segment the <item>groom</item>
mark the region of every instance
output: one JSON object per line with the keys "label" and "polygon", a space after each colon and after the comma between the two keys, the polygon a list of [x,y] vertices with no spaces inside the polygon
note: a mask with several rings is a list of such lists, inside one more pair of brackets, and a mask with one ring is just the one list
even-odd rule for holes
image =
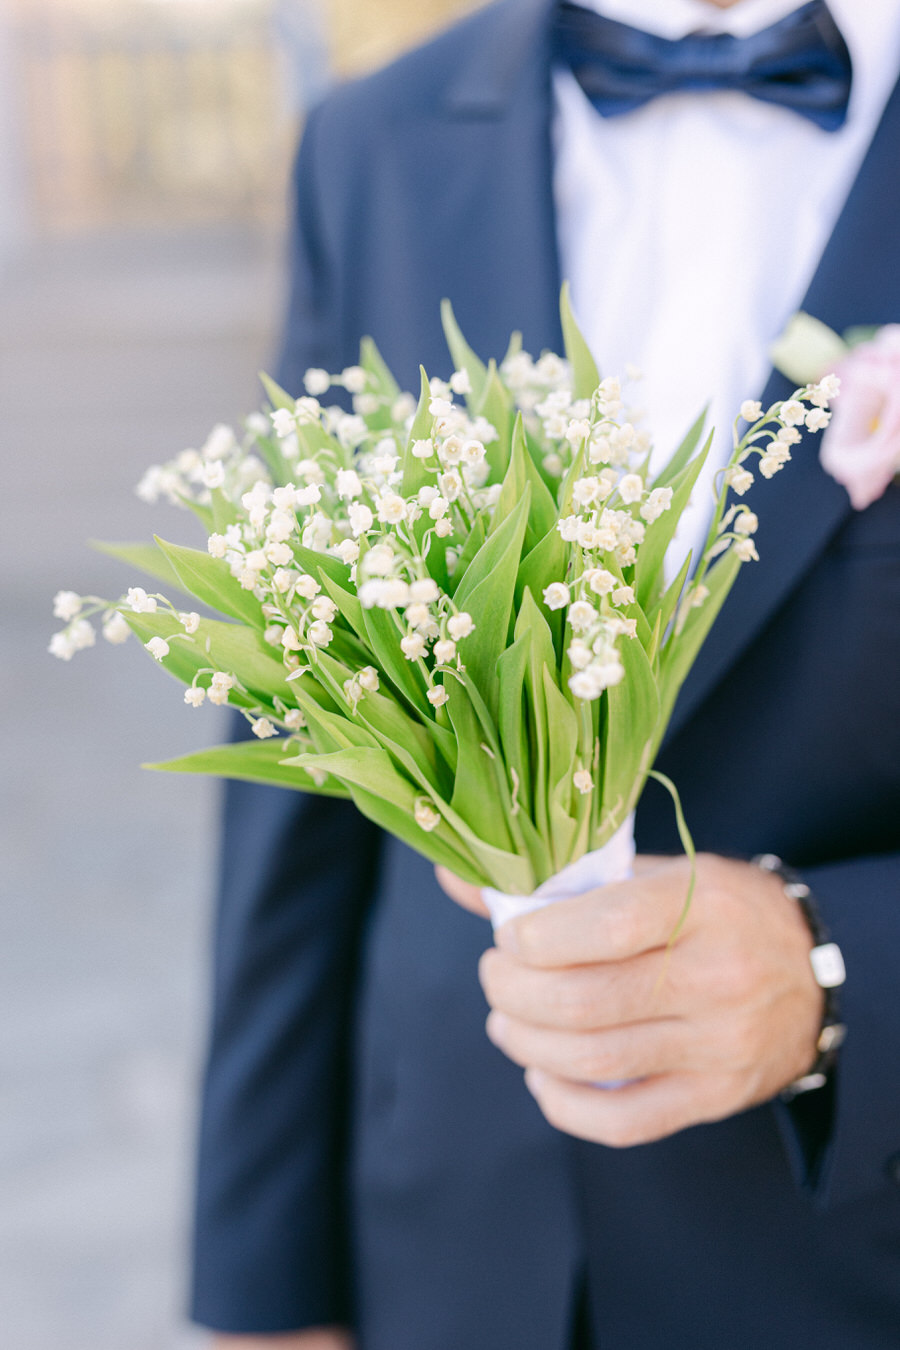
{"label": "groom", "polygon": [[[900,487],[857,514],[805,444],[786,473],[758,486],[760,562],[747,566],[682,695],[659,764],[678,784],[701,857],[694,907],[661,981],[662,952],[684,895],[685,869],[667,802],[651,787],[637,812],[642,866],[633,882],[560,905],[501,930],[494,950],[484,919],[446,902],[428,865],[339,802],[237,784],[229,787],[216,950],[215,1007],[201,1131],[193,1313],[225,1346],[379,1350],[759,1350],[886,1350],[900,1339]],[[511,327],[521,327],[528,350],[561,347],[556,302],[562,275],[603,369],[640,362],[649,422],[666,448],[714,388],[720,427],[745,397],[784,398],[789,385],[766,370],[765,347],[801,305],[834,327],[899,322],[900,10],[892,3],[715,0],[502,0],[388,70],[339,91],[310,117],[297,165],[293,290],[280,379],[297,393],[308,365],[341,370],[368,331],[407,388],[418,366],[449,372],[435,316],[446,294],[476,351],[501,354]],[[826,923],[847,961],[839,1003],[816,982],[809,957]],[[749,860],[777,852],[815,893],[819,917],[806,914],[780,877]],[[824,1020],[847,1026],[846,1045],[817,1062]],[[441,883],[470,910],[479,896],[446,875]],[[640,1080],[616,1093],[590,1087],[598,1077]],[[702,501],[686,542],[703,530]]]}

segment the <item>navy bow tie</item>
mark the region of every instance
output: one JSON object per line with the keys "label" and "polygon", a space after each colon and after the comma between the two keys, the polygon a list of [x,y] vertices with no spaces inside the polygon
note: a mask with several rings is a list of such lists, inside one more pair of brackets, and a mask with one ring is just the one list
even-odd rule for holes
{"label": "navy bow tie", "polygon": [[557,58],[570,66],[585,93],[602,116],[611,117],[634,110],[659,95],[682,90],[738,89],[762,101],[782,105],[809,119],[828,132],[838,130],[846,121],[852,70],[849,50],[824,1],[812,0],[781,21],[744,39],[728,34],[693,34],[675,42],[609,19],[575,4],[561,3],[556,20],[555,43]]}

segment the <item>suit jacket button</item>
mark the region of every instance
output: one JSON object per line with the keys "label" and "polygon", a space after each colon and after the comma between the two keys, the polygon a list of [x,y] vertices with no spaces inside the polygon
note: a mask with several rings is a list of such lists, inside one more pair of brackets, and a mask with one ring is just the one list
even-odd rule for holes
{"label": "suit jacket button", "polygon": [[900,1152],[897,1152],[888,1159],[886,1165],[886,1172],[889,1179],[895,1184],[900,1186]]}

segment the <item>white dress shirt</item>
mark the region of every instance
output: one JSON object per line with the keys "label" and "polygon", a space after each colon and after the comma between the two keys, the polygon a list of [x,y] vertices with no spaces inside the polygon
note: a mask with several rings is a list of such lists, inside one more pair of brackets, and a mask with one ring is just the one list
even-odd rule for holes
{"label": "white dress shirt", "polygon": [[[847,42],[854,68],[848,121],[840,131],[829,133],[792,111],[731,91],[689,91],[661,96],[636,111],[607,119],[596,112],[567,68],[554,72],[554,189],[562,275],[571,281],[573,306],[603,374],[623,373],[629,363],[644,372],[641,382],[626,386],[626,401],[645,413],[640,425],[653,434],[652,472],[662,466],[707,400],[718,435],[668,561],[670,570],[702,542],[710,515],[712,476],[730,454],[732,423],[742,400],[760,396],[769,368],[767,348],[800,305],[900,72],[900,5],[893,0],[830,0],[830,9]],[[605,16],[674,39],[699,30],[745,35],[769,26],[797,8],[797,0],[744,0],[725,10],[703,0],[581,0]]]}

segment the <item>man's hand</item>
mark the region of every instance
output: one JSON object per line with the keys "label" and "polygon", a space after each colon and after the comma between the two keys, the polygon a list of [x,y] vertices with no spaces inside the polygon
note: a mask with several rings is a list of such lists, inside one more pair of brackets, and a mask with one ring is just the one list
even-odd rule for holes
{"label": "man's hand", "polygon": [[283,1334],[236,1335],[218,1334],[213,1337],[210,1350],[353,1350],[354,1343],[350,1333],[338,1328],[320,1328]]}
{"label": "man's hand", "polygon": [[[683,909],[689,881],[688,859],[644,859],[634,879],[553,904],[504,925],[481,961],[480,978],[491,1009],[487,1034],[513,1061],[527,1069],[526,1082],[549,1122],[575,1136],[619,1148],[653,1141],[695,1124],[721,1119],[771,1098],[813,1064],[823,1010],[823,996],[808,961],[813,941],[800,909],[785,897],[780,880],[754,866],[710,855],[697,858],[696,889],[686,921],[675,943],[669,943]],[[485,913],[479,891],[438,867],[438,880],[451,897],[470,909]],[[616,1090],[600,1090],[592,1084],[610,1080],[638,1080]]]}

